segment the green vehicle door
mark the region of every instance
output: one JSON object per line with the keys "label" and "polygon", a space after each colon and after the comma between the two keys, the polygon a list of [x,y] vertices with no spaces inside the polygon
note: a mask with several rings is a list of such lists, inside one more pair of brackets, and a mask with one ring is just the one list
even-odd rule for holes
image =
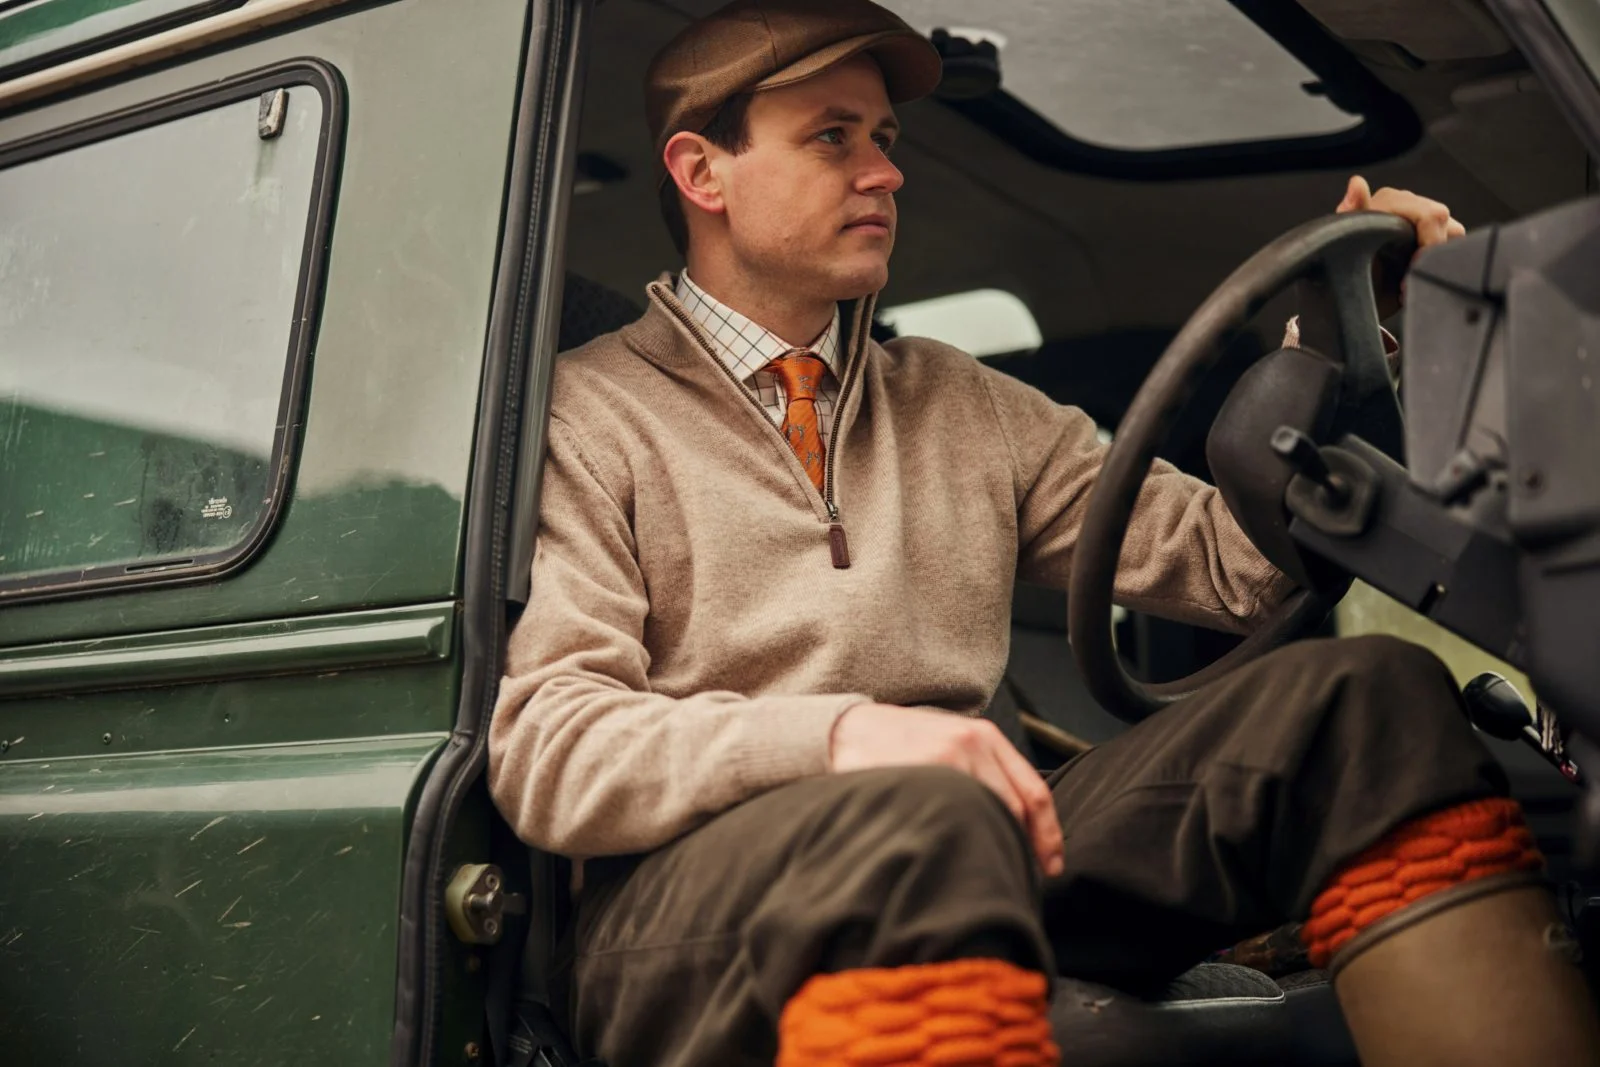
{"label": "green vehicle door", "polygon": [[[407,0],[378,4],[48,0],[0,11],[0,1054],[5,1064],[385,1063],[395,1022],[403,866],[419,785],[451,737],[462,683],[462,573],[475,439],[525,42],[542,5],[521,0]],[[449,846],[467,858],[482,838],[488,811],[471,807]],[[111,77],[89,77],[101,46],[127,58]],[[453,990],[454,1018],[468,1018],[472,989]],[[7,80],[40,88],[8,102]],[[446,1062],[462,1061],[468,1046],[452,1038]]]}

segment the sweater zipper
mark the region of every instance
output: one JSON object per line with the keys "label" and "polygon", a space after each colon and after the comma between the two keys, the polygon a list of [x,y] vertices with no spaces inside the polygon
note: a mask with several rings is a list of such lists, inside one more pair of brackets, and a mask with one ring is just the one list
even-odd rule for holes
{"label": "sweater zipper", "polygon": [[[851,565],[846,535],[833,496],[833,465],[844,402],[855,375],[852,364],[841,387],[825,461],[823,500],[829,519],[828,536],[832,564],[837,569],[845,569]],[[755,407],[765,425],[783,441],[785,449],[790,445],[772,424],[771,419],[766,410],[716,354],[713,346],[694,321],[666,300],[660,300],[661,305],[682,324],[712,358],[713,362],[732,383],[740,394]]]}
{"label": "sweater zipper", "polygon": [[[847,538],[834,497],[834,466],[842,417],[852,384],[857,376],[857,364],[861,362],[860,358],[848,365],[835,409],[825,461],[823,496],[830,522],[828,534],[832,564],[837,569],[847,569],[851,563]],[[847,360],[852,353],[852,349],[847,341],[846,354]]]}

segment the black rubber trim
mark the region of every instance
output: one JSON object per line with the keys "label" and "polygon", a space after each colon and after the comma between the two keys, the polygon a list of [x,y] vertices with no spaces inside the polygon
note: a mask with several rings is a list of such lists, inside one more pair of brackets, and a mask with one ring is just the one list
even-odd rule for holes
{"label": "black rubber trim", "polygon": [[1159,150],[1124,150],[1095,145],[1073,137],[1003,90],[972,100],[943,103],[997,135],[1030,159],[1060,169],[1108,178],[1149,181],[1182,180],[1272,172],[1360,166],[1399,155],[1419,143],[1423,126],[1408,102],[1386,86],[1300,6],[1281,0],[1229,0],[1231,4],[1315,73],[1323,94],[1342,109],[1365,120],[1350,130],[1327,135],[1250,141]]}
{"label": "black rubber trim", "polygon": [[[247,0],[208,0],[183,9],[141,21],[111,32],[90,38],[7,65],[0,66],[0,80],[7,80],[192,22],[241,6]],[[0,15],[12,5],[0,3]],[[25,0],[19,0],[15,6],[21,6]]]}
{"label": "black rubber trim", "polygon": [[213,82],[52,131],[0,145],[0,170],[248,99],[272,89],[306,86],[321,94],[323,109],[309,214],[304,236],[265,504],[249,534],[237,544],[212,552],[175,555],[167,566],[158,558],[0,580],[0,606],[128,589],[191,583],[236,572],[263,550],[286,503],[304,421],[304,402],[312,350],[321,309],[324,271],[341,164],[347,111],[345,83],[335,66],[314,58],[297,58],[218,82]]}
{"label": "black rubber trim", "polygon": [[467,514],[461,627],[463,667],[457,719],[453,734],[422,785],[408,839],[400,912],[395,1020],[390,1059],[392,1067],[420,1067],[437,1062],[447,929],[444,919],[445,855],[450,832],[471,789],[480,783],[486,764],[488,727],[500,678],[506,627],[507,568],[525,395],[529,385],[547,381],[555,343],[536,334],[550,242],[561,241],[572,168],[561,166],[564,138],[573,136],[580,83],[578,50],[588,0],[531,0],[488,333]]}
{"label": "black rubber trim", "polygon": [[1583,140],[1591,156],[1600,156],[1600,86],[1542,0],[1486,0],[1488,7],[1554,97],[1558,107]]}
{"label": "black rubber trim", "polygon": [[[509,539],[505,600],[518,606],[527,604],[538,521],[538,504],[547,429],[547,396],[559,340],[561,318],[566,291],[566,225],[557,226],[544,243],[532,282],[536,287],[524,292],[534,302],[526,312],[530,317],[528,331],[535,348],[534,362],[525,383],[518,442],[518,466],[509,519]],[[555,201],[547,208],[563,221],[567,216],[579,172],[577,114],[579,102],[575,88],[565,119],[570,125],[553,149],[550,165],[563,176],[572,176],[555,187]],[[568,73],[580,87],[587,64],[587,50],[575,50],[576,64]],[[588,8],[580,3],[580,19]],[[581,28],[570,37],[582,38]]]}

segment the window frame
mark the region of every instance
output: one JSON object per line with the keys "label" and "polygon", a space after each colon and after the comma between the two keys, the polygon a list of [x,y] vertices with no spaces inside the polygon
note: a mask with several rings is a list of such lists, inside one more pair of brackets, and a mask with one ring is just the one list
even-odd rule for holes
{"label": "window frame", "polygon": [[258,96],[273,89],[311,88],[322,98],[322,115],[312,176],[311,200],[302,241],[299,268],[267,480],[267,499],[246,537],[226,548],[152,560],[53,570],[20,577],[0,577],[0,606],[89,595],[112,590],[194,582],[226,576],[243,568],[263,550],[283,515],[303,428],[311,353],[319,321],[331,225],[346,127],[347,105],[345,83],[335,67],[316,58],[300,58],[261,68],[221,82],[199,86],[53,130],[0,145],[0,171]]}
{"label": "window frame", "polygon": [[[29,73],[212,16],[243,5],[247,0],[197,0],[193,4],[180,10],[146,18],[93,37],[73,42],[9,64],[0,64],[0,81]],[[0,17],[9,9],[20,7],[29,0],[0,0]]]}
{"label": "window frame", "polygon": [[1394,157],[1412,148],[1422,138],[1422,122],[1407,101],[1386,86],[1341,45],[1303,8],[1274,0],[1228,0],[1232,5],[1314,74],[1329,99],[1363,120],[1350,129],[1329,134],[1222,143],[1166,149],[1121,149],[1102,146],[1078,139],[1002,89],[977,99],[940,101],[989,131],[1032,160],[1062,170],[1115,179],[1150,181],[1186,180],[1272,172],[1358,166]]}

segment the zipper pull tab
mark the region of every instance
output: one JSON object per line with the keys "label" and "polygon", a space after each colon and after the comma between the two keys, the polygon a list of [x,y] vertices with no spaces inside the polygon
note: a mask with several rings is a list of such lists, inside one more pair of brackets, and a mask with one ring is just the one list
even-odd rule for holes
{"label": "zipper pull tab", "polygon": [[844,528],[840,522],[838,510],[832,501],[825,501],[830,521],[828,532],[830,551],[833,567],[837,569],[846,569],[850,567],[850,559],[847,539]]}
{"label": "zipper pull tab", "polygon": [[829,526],[828,534],[832,564],[835,569],[848,569],[851,564],[847,540],[844,527],[836,522]]}

